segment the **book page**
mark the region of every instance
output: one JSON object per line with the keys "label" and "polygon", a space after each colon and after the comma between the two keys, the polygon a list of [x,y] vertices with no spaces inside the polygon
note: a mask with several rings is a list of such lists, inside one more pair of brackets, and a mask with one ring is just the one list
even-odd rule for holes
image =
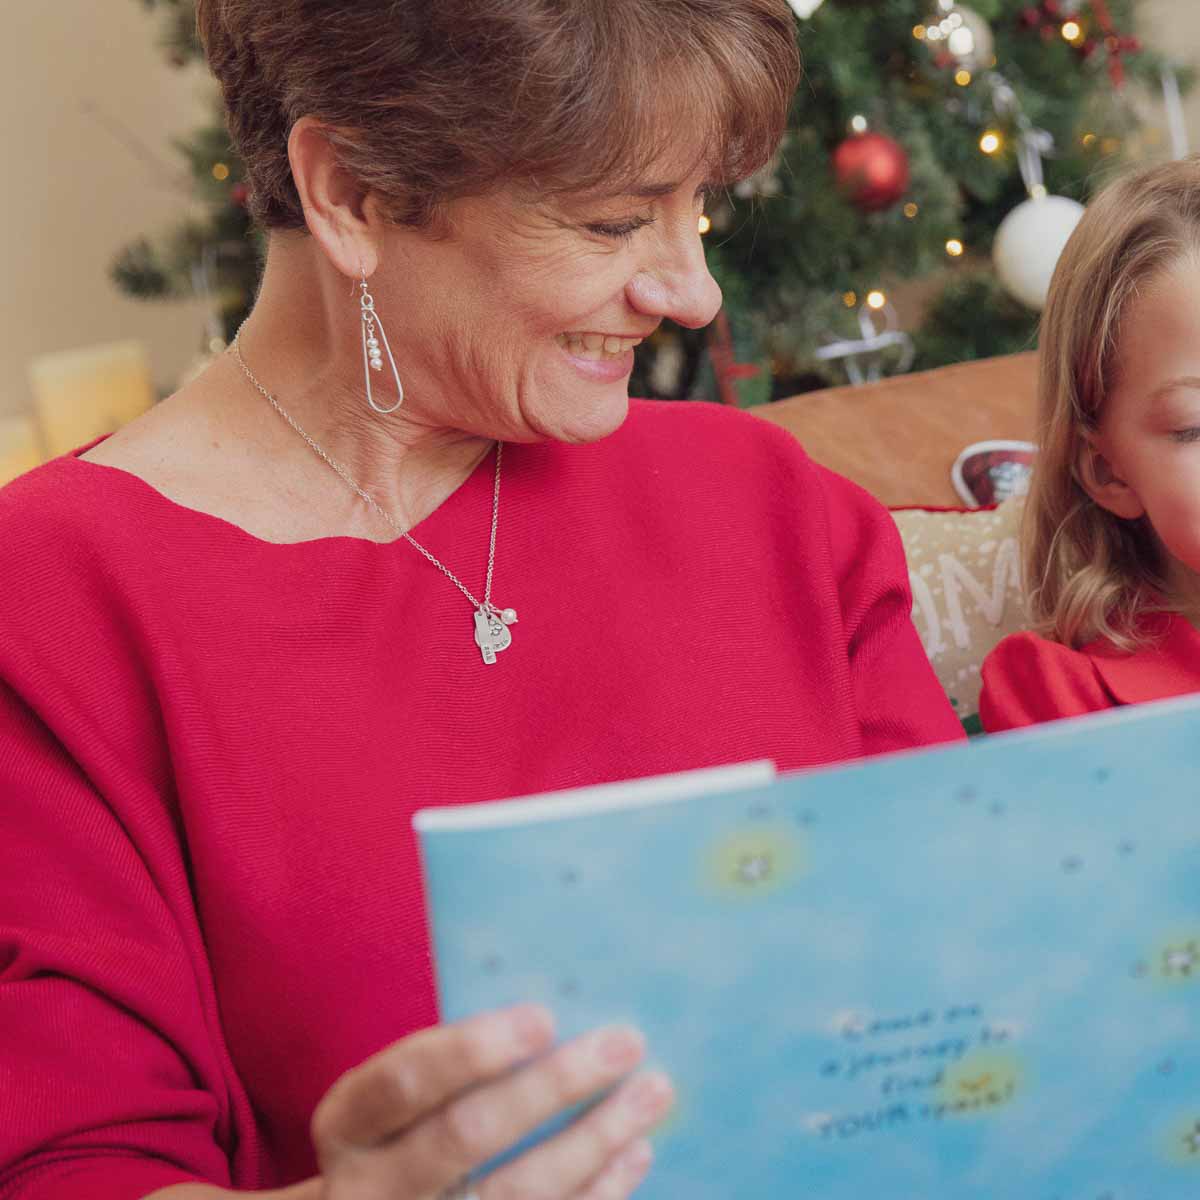
{"label": "book page", "polygon": [[567,1035],[614,1021],[631,1021],[646,1031],[652,1060],[673,1075],[680,1101],[656,1137],[656,1167],[638,1194],[652,1200],[811,1196],[826,1200],[1192,1200],[1200,1194],[1200,708],[1191,700],[790,778],[753,791],[464,833],[423,833],[440,993],[446,1019],[525,1000],[546,1003]]}

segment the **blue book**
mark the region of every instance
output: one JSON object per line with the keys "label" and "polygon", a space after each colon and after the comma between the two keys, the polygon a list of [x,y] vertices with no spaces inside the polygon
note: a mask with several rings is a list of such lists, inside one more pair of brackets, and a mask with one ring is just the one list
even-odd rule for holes
{"label": "blue book", "polygon": [[443,1020],[528,1000],[550,1006],[565,1037],[609,1022],[631,1022],[647,1033],[650,1061],[670,1072],[679,1094],[676,1109],[655,1135],[656,1163],[638,1195],[653,1200],[807,1197],[832,1200],[1193,1200],[1200,1195],[1200,701],[1166,702],[947,748],[771,779],[763,766],[511,802],[425,810],[418,816]]}

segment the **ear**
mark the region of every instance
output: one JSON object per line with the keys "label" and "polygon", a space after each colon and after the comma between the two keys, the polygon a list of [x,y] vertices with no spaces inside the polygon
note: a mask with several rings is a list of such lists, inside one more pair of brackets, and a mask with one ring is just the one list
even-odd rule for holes
{"label": "ear", "polygon": [[1076,471],[1080,484],[1094,501],[1103,508],[1118,517],[1127,520],[1135,520],[1145,515],[1145,508],[1135,491],[1121,478],[1099,435],[1088,433],[1081,443],[1077,456]]}
{"label": "ear", "polygon": [[354,179],[340,164],[327,128],[314,118],[305,116],[292,127],[288,143],[289,160],[309,231],[338,271],[353,279],[372,275],[377,267],[384,222],[375,198]]}

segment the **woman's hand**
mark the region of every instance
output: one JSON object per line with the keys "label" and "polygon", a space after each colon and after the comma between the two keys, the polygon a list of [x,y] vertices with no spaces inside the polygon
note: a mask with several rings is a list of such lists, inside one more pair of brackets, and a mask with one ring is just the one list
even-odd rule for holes
{"label": "woman's hand", "polygon": [[[312,1119],[312,1136],[321,1169],[321,1200],[436,1200],[469,1173],[561,1111],[624,1079],[641,1061],[645,1044],[635,1029],[615,1028],[596,1031],[551,1050],[554,1036],[551,1015],[542,1008],[525,1006],[419,1032],[392,1045],[339,1078],[319,1103]],[[473,1187],[478,1200],[620,1200],[634,1189],[650,1167],[651,1149],[644,1136],[665,1115],[673,1098],[670,1082],[660,1073],[648,1072],[622,1081],[614,1092],[566,1129],[493,1172]]]}

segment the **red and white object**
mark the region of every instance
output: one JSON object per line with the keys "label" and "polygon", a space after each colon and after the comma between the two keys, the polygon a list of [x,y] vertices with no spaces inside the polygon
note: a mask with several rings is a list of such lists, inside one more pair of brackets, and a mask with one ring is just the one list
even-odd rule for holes
{"label": "red and white object", "polygon": [[959,455],[952,467],[951,478],[956,492],[966,505],[977,508],[991,507],[1013,496],[1027,493],[1037,448],[1033,443],[1013,440],[990,440],[969,445]]}

